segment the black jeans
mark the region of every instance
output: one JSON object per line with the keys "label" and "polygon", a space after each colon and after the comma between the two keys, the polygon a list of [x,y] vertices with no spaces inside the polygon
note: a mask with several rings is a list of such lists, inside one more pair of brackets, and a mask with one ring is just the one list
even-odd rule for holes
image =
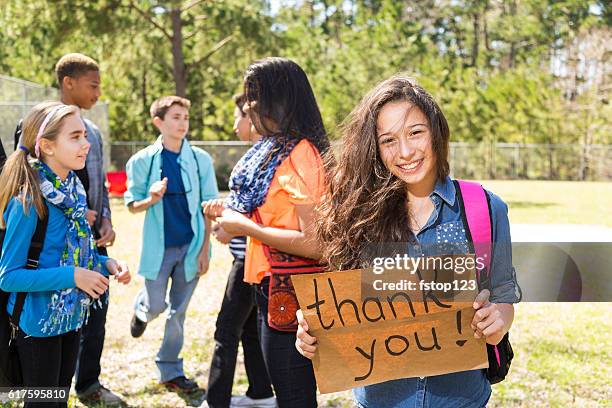
{"label": "black jeans", "polygon": [[257,310],[255,306],[253,289],[250,284],[244,282],[244,260],[235,259],[229,275],[221,308],[216,323],[215,338],[215,348],[212,358],[208,382],[207,402],[211,408],[226,408],[230,406],[232,388],[236,364],[239,340],[241,341],[244,353],[245,367],[249,383],[246,395],[254,399],[261,399],[273,396],[272,388],[263,357],[258,335],[257,318]]}
{"label": "black jeans", "polygon": [[316,393],[316,382],[311,361],[299,354],[295,347],[296,332],[283,332],[270,328],[267,319],[268,297],[269,278],[265,277],[256,288],[256,298],[260,328],[261,344],[266,364],[276,395],[279,408],[317,408]]}
{"label": "black jeans", "polygon": [[[102,307],[94,306],[90,306],[90,314],[87,323],[82,326],[80,345],[75,376],[76,381],[75,385],[75,389],[78,394],[85,392],[92,388],[96,388],[100,386],[99,377],[101,370],[100,362],[105,340],[105,326],[108,307],[108,302],[109,292],[107,291],[100,299]],[[106,247],[97,247],[99,255],[108,256]],[[96,230],[95,235],[96,240],[101,237]]]}
{"label": "black jeans", "polygon": [[[73,331],[57,336],[43,338],[27,336],[20,329],[16,341],[17,349],[23,373],[24,387],[63,387],[69,390],[76,365],[80,334],[79,331]],[[48,408],[67,407],[67,403],[53,402],[27,403],[23,407]]]}
{"label": "black jeans", "polygon": [[99,377],[101,370],[101,366],[100,361],[104,345],[106,316],[107,317],[109,292],[107,290],[100,298],[101,307],[99,307],[98,302],[90,307],[89,317],[87,323],[82,326],[78,359],[75,376],[76,381],[75,386],[75,391],[79,394],[100,386]]}

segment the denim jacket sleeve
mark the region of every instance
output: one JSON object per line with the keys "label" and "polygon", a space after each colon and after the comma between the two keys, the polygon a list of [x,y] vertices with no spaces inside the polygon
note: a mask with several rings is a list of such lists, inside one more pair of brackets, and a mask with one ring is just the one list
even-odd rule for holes
{"label": "denim jacket sleeve", "polygon": [[508,215],[508,206],[496,195],[487,191],[490,201],[492,217],[493,241],[493,253],[490,277],[491,293],[490,301],[493,303],[517,303],[521,300],[517,294],[520,290],[516,278],[516,273],[512,263],[512,248]]}

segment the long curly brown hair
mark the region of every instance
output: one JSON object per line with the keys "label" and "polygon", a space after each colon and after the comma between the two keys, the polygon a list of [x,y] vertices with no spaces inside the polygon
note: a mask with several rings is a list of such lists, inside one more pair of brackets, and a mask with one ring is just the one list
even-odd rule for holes
{"label": "long curly brown hair", "polygon": [[392,242],[407,242],[410,238],[407,189],[406,183],[392,174],[385,166],[380,157],[377,141],[377,121],[379,113],[385,104],[392,102],[406,101],[419,108],[428,119],[432,140],[432,149],[435,154],[438,180],[447,177],[449,173],[448,153],[449,131],[447,121],[433,97],[408,76],[396,75],[380,83],[362,99],[358,106],[349,114],[341,126],[342,146],[337,162],[331,156],[326,160],[327,174],[331,176],[328,181],[328,191],[318,209],[316,232],[323,251],[322,260],[326,262],[331,270],[338,270],[364,267],[362,259],[367,246]]}

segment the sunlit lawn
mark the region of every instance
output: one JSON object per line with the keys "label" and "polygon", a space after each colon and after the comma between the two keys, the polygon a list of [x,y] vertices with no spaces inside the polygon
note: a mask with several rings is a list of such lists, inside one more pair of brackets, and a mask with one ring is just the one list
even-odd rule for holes
{"label": "sunlit lawn", "polygon": [[609,207],[612,202],[612,183],[600,182],[544,181],[482,181],[484,186],[498,195],[509,205],[510,209],[509,215],[511,223],[556,224],[597,224],[612,227],[612,212]]}

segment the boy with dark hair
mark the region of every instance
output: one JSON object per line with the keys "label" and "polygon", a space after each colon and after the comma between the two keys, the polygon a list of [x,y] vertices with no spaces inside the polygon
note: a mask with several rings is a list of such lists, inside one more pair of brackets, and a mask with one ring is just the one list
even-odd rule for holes
{"label": "boy with dark hair", "polygon": [[[176,96],[168,96],[157,99],[152,105],[150,111],[153,123],[161,133],[156,142],[132,156],[126,166],[128,178],[128,189],[124,196],[126,205],[132,213],[146,211],[139,274],[145,278],[145,286],[136,298],[130,329],[133,337],[140,337],[144,332],[148,323],[168,309],[163,341],[156,359],[160,382],[169,388],[190,392],[198,390],[198,384],[184,375],[182,360],[179,355],[183,345],[184,334],[183,327],[187,308],[200,276],[207,272],[209,264],[210,238],[210,221],[204,217],[200,208],[202,202],[218,197],[218,190],[212,160],[209,154],[203,150],[190,145],[186,138],[189,127],[189,100]],[[169,303],[165,302],[169,286]]]}

